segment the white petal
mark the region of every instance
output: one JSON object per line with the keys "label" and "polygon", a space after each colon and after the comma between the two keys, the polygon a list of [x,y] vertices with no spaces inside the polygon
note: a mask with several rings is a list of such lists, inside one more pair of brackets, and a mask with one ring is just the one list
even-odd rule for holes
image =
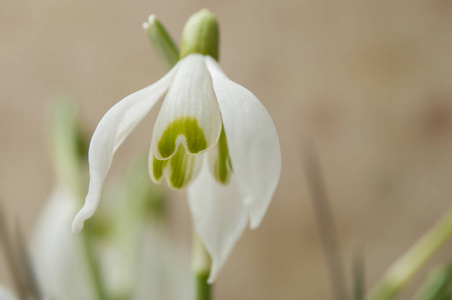
{"label": "white petal", "polygon": [[3,300],[15,300],[18,298],[14,295],[7,289],[2,286],[0,286],[0,299]]}
{"label": "white petal", "polygon": [[61,186],[55,188],[40,214],[34,231],[32,249],[33,261],[36,268],[37,276],[39,282],[42,287],[45,294],[53,299],[66,299],[70,300],[83,299],[94,299],[96,295],[89,275],[88,268],[85,257],[82,250],[81,236],[72,234],[67,224],[72,220],[77,210],[77,198],[65,188]]}
{"label": "white petal", "polygon": [[167,90],[179,66],[177,64],[173,69],[157,82],[147,87],[128,96],[116,104],[107,112],[99,123],[92,137],[89,150],[89,159],[90,177],[89,190],[84,205],[75,218],[72,227],[75,232],[80,231],[83,227],[83,222],[93,215],[98,205],[101,194],[104,181],[111,165],[114,153],[128,135],[146,115]]}
{"label": "white petal", "polygon": [[248,215],[246,207],[239,197],[237,184],[233,175],[230,185],[225,186],[217,182],[213,177],[210,172],[207,160],[204,160],[199,176],[188,188],[188,198],[194,226],[196,231],[201,238],[212,259],[212,266],[208,283],[212,283],[223,266],[233,247],[242,234],[247,224]]}
{"label": "white petal", "polygon": [[210,57],[206,57],[207,66],[212,77],[214,88],[220,109],[233,171],[237,178],[241,195],[249,210],[251,229],[259,226],[271,200],[279,180],[281,167],[281,158],[280,147],[277,133],[272,120],[265,108],[251,92],[227,78],[215,60]]}
{"label": "white petal", "polygon": [[180,66],[172,84],[164,100],[156,122],[154,126],[152,141],[155,157],[158,159],[166,159],[174,155],[177,150],[179,145],[183,144],[187,152],[191,154],[200,154],[204,152],[216,143],[220,135],[221,129],[221,118],[220,113],[213,88],[211,79],[205,63],[204,56],[197,54],[193,54],[188,56],[179,62]]}

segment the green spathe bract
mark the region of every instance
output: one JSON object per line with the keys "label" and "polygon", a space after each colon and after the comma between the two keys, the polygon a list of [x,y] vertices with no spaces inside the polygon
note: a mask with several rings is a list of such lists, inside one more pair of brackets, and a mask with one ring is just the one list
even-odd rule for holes
{"label": "green spathe bract", "polygon": [[176,149],[176,139],[181,135],[185,136],[186,142],[187,152],[191,154],[197,154],[206,149],[207,147],[207,142],[204,133],[203,129],[199,125],[197,119],[193,117],[182,117],[175,120],[169,124],[163,133],[158,143],[158,150],[162,158],[164,159],[168,158],[174,154]]}
{"label": "green spathe bract", "polygon": [[146,32],[151,43],[155,50],[157,55],[160,59],[168,68],[172,68],[179,60],[179,51],[176,45],[170,36],[161,22],[160,22],[155,15],[151,15],[148,20],[148,22],[143,23],[143,27]]}

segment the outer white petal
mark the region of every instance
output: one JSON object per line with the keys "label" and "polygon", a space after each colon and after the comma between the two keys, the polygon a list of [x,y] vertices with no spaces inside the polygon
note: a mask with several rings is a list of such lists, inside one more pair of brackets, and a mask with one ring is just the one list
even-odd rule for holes
{"label": "outer white petal", "polygon": [[248,216],[246,207],[240,199],[237,184],[233,175],[230,185],[225,186],[217,182],[213,177],[210,172],[207,160],[205,159],[200,173],[197,179],[188,187],[188,196],[189,204],[195,229],[201,238],[212,259],[212,266],[208,282],[212,283],[223,266],[233,247],[242,234],[247,225]]}
{"label": "outer white petal", "polygon": [[179,66],[177,64],[173,69],[157,82],[147,87],[128,96],[114,105],[104,116],[98,125],[91,140],[89,151],[89,159],[90,177],[89,190],[83,207],[79,212],[73,221],[72,228],[74,232],[80,231],[83,227],[83,222],[93,215],[98,205],[101,194],[104,181],[111,165],[114,153],[124,140],[136,126],[146,115],[167,90]]}
{"label": "outer white petal", "polygon": [[[221,117],[214,91],[212,85],[212,81],[205,63],[204,56],[197,54],[193,54],[188,56],[179,62],[180,66],[172,84],[164,100],[155,124],[153,134],[152,141],[154,153],[157,159],[166,159],[174,155],[177,150],[179,145],[182,143],[188,153],[195,154],[200,154],[205,151],[216,143],[220,135],[221,129]],[[182,132],[186,129],[190,129],[187,135]],[[174,124],[180,124],[176,127]],[[195,129],[199,127],[200,131]]]}
{"label": "outer white petal", "polygon": [[45,295],[53,299],[65,299],[69,300],[86,299],[95,299],[96,297],[87,269],[86,260],[82,251],[81,236],[72,234],[67,224],[72,220],[77,210],[77,199],[68,191],[63,187],[56,187],[52,193],[47,203],[41,212],[36,225],[33,240],[32,253],[39,283],[42,287]]}
{"label": "outer white petal", "polygon": [[215,60],[210,57],[206,57],[207,66],[212,77],[214,89],[216,94],[221,113],[233,171],[237,178],[241,195],[250,212],[250,228],[256,228],[261,223],[275,190],[280,177],[281,163],[280,147],[277,133],[272,120],[265,108],[251,92],[227,78]]}

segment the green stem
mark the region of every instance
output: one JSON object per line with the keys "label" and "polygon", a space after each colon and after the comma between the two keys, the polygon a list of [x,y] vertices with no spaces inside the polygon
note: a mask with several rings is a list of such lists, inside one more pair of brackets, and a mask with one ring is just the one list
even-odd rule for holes
{"label": "green stem", "polygon": [[450,209],[428,232],[391,267],[366,299],[369,300],[384,300],[393,299],[403,288],[437,250],[452,238],[452,209]]}
{"label": "green stem", "polygon": [[95,252],[95,247],[93,241],[93,237],[90,230],[89,226],[85,226],[88,227],[80,232],[83,250],[85,256],[87,261],[88,271],[91,276],[92,281],[94,286],[95,294],[96,292],[98,300],[109,300],[108,294],[104,285],[102,278],[98,261],[97,256]]}
{"label": "green stem", "polygon": [[209,276],[208,274],[199,274],[201,275],[196,275],[196,300],[207,300],[211,299],[211,285],[207,283],[207,280]]}
{"label": "green stem", "polygon": [[192,266],[195,277],[195,294],[196,292],[195,299],[198,300],[208,300],[212,299],[212,285],[208,283],[208,279],[210,274],[211,264],[211,259],[201,240],[199,236],[194,232],[193,237],[192,252]]}

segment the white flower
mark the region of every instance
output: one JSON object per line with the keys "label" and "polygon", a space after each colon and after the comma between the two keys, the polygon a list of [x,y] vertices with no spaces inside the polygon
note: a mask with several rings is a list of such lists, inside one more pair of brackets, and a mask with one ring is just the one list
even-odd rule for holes
{"label": "white flower", "polygon": [[188,187],[188,197],[195,229],[201,238],[212,259],[212,267],[209,282],[214,280],[236,242],[249,222],[252,229],[259,226],[267,209],[279,180],[281,165],[280,147],[276,130],[268,113],[256,97],[246,89],[230,80],[222,71],[217,62],[209,56],[190,54],[181,60],[159,81],[126,97],[111,108],[100,121],[92,138],[89,151],[90,181],[88,194],[84,205],[73,222],[73,231],[82,230],[84,221],[93,215],[98,205],[104,181],[111,165],[114,153],[128,135],[148,113],[160,98],[165,97],[153,130],[149,162],[151,178],[157,182],[164,176],[170,185],[176,188]]}

